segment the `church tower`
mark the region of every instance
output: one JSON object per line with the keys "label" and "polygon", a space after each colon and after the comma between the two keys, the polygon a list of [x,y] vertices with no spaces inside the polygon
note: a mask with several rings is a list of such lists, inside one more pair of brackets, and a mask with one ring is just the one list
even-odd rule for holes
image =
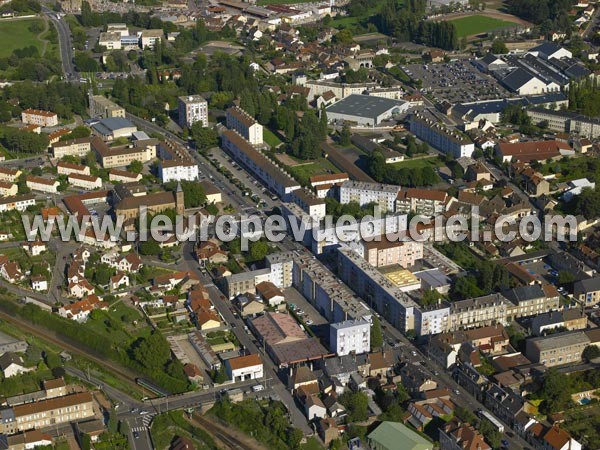
{"label": "church tower", "polygon": [[183,216],[185,210],[184,195],[180,182],[178,182],[178,183],[175,196],[176,204],[176,210],[177,214]]}

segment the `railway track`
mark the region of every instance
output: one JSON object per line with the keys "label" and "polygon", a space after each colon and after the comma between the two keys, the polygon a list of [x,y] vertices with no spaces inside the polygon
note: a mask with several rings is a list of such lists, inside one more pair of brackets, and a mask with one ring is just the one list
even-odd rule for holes
{"label": "railway track", "polygon": [[242,441],[231,435],[226,433],[226,432],[221,425],[208,420],[196,412],[192,417],[193,422],[194,421],[208,432],[227,445],[233,450],[255,450],[255,448],[246,444]]}
{"label": "railway track", "polygon": [[0,318],[18,325],[19,329],[48,341],[72,353],[81,355],[91,360],[100,366],[108,368],[113,373],[129,384],[137,391],[139,387],[136,382],[136,377],[133,373],[129,372],[109,361],[96,356],[93,351],[89,350],[83,349],[71,343],[65,337],[61,337],[58,333],[35,326],[27,321],[12,316],[0,310]]}

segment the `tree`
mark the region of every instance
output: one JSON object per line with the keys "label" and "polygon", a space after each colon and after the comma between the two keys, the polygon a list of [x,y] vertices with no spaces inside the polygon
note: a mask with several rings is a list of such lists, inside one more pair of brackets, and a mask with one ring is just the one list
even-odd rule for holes
{"label": "tree", "polygon": [[262,261],[265,258],[269,251],[269,247],[267,242],[262,240],[250,243],[249,251],[249,255],[248,262]]}
{"label": "tree", "polygon": [[584,350],[582,354],[582,358],[588,363],[592,360],[597,358],[600,357],[600,348],[597,347],[599,346],[593,345],[588,345]]}
{"label": "tree", "polygon": [[502,435],[494,426],[491,422],[486,419],[482,419],[479,428],[480,431],[483,435],[492,448],[500,448],[501,445]]}
{"label": "tree", "polygon": [[504,42],[500,40],[494,40],[492,44],[491,51],[494,54],[507,54],[509,50]]}
{"label": "tree", "polygon": [[140,243],[139,248],[140,254],[147,256],[151,255],[155,256],[159,254],[160,254],[161,250],[160,245],[155,241],[151,239],[147,240],[147,241]]}
{"label": "tree", "polygon": [[61,136],[60,140],[63,141],[74,139],[83,138],[87,137],[90,135],[91,131],[88,127],[82,126],[76,126],[70,133],[63,136]]}
{"label": "tree", "polygon": [[127,170],[128,170],[133,173],[138,174],[142,172],[144,167],[142,162],[138,160],[134,160],[127,166]]}
{"label": "tree", "polygon": [[339,397],[340,403],[345,406],[348,412],[347,422],[361,422],[367,420],[368,416],[368,396],[362,392],[346,392]]}
{"label": "tree", "polygon": [[433,289],[429,289],[424,293],[422,298],[421,300],[421,304],[426,307],[429,306],[436,305],[442,297],[442,296],[437,290]]}
{"label": "tree", "polygon": [[191,130],[191,134],[194,141],[198,150],[203,151],[216,146],[218,143],[218,134],[214,129],[210,128],[203,127],[201,122],[197,122],[192,125]]}
{"label": "tree", "polygon": [[109,285],[110,279],[114,272],[112,268],[106,264],[102,264],[97,265],[94,274],[94,281],[98,284],[102,286]]}
{"label": "tree", "polygon": [[380,320],[376,315],[372,316],[372,321],[370,331],[370,338],[371,348],[380,348],[383,344],[383,338]]}
{"label": "tree", "polygon": [[344,125],[340,133],[340,145],[345,146],[349,146],[351,143],[351,133],[349,127],[346,125]]}
{"label": "tree", "polygon": [[139,339],[134,349],[133,354],[138,363],[147,368],[157,370],[163,370],[166,364],[170,359],[171,352],[169,344],[158,331],[153,331],[148,337]]}

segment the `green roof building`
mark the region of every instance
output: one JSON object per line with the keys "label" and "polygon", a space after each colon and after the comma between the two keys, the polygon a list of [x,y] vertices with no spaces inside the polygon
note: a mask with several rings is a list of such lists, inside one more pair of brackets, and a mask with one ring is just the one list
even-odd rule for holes
{"label": "green roof building", "polygon": [[433,444],[421,436],[417,433],[401,423],[385,421],[381,423],[373,432],[368,435],[368,442],[372,450],[433,450]]}

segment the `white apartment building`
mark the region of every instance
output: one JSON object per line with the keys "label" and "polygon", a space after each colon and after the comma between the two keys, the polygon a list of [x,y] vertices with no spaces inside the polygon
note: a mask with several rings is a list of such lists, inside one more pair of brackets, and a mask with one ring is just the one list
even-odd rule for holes
{"label": "white apartment building", "polygon": [[88,190],[98,189],[102,187],[102,181],[100,177],[86,175],[72,174],[68,176],[68,181],[72,186]]}
{"label": "white apartment building", "polygon": [[444,191],[432,190],[426,189],[410,188],[405,191],[400,192],[396,201],[396,212],[408,213],[413,212],[418,215],[430,216],[434,216],[446,211],[446,210],[453,198]]}
{"label": "white apartment building", "polygon": [[278,253],[273,253],[266,256],[266,262],[267,266],[271,271],[271,277],[270,281],[276,286],[281,289],[292,287],[293,278],[294,256],[294,252],[276,252]]}
{"label": "white apartment building", "polygon": [[83,165],[64,162],[60,161],[57,165],[57,173],[60,175],[68,175],[72,174],[85,175],[90,175],[90,170],[89,166],[85,166]]}
{"label": "white apartment building", "polygon": [[262,153],[254,148],[251,144],[235,131],[231,130],[225,130],[222,135],[222,144],[223,148],[230,153],[237,161],[243,165],[262,181],[261,182],[271,190],[279,195],[282,200],[287,201],[291,196],[292,192],[301,188],[300,184],[297,182]]}
{"label": "white apartment building", "polygon": [[22,174],[21,170],[17,169],[9,169],[11,168],[0,167],[0,181],[11,182],[11,183],[16,182],[16,181],[20,176]]}
{"label": "white apartment building", "polygon": [[159,166],[159,175],[163,183],[166,183],[170,181],[194,181],[198,179],[199,175],[198,165],[194,162],[190,160],[178,159],[173,160],[168,160],[160,161]]}
{"label": "white apartment building", "polygon": [[35,196],[31,194],[27,194],[23,195],[19,195],[0,198],[0,213],[15,210],[20,211],[24,211],[30,206],[34,206],[36,202]]}
{"label": "white apartment building", "polygon": [[57,193],[60,184],[57,180],[53,179],[44,178],[35,176],[27,176],[26,180],[26,184],[29,189],[36,191],[47,193]]}
{"label": "white apartment building", "polygon": [[410,124],[410,131],[420,139],[426,142],[444,153],[449,153],[453,155],[457,158],[464,157],[470,157],[475,149],[474,143],[468,137],[457,130],[453,130],[448,128],[442,123],[435,122],[419,113],[415,113],[411,115]]}
{"label": "white apartment building", "polygon": [[18,192],[18,186],[14,183],[2,181],[0,181],[0,196],[4,197],[16,195]]}
{"label": "white apartment building", "polygon": [[104,47],[108,50],[121,50],[122,47],[121,42],[121,34],[116,32],[102,32],[100,34],[98,44],[103,47]]}
{"label": "white apartment building", "polygon": [[344,356],[350,354],[360,354],[370,352],[370,329],[371,325],[367,320],[352,320],[336,323],[330,325],[330,350],[340,356]]}
{"label": "white apartment building", "polygon": [[38,125],[42,127],[50,127],[58,125],[58,117],[56,113],[48,111],[41,110],[37,110],[29,108],[22,111],[22,122],[25,124],[29,124]]}
{"label": "white apartment building", "polygon": [[235,130],[253,145],[263,145],[263,126],[258,123],[255,119],[242,109],[236,106],[235,106],[228,109],[226,113],[226,123],[228,128]]}
{"label": "white apartment building", "polygon": [[52,145],[52,149],[53,157],[59,159],[65,156],[75,156],[82,157],[86,155],[91,151],[91,138],[79,138],[75,139],[66,141],[60,141]]}
{"label": "white apartment building", "polygon": [[313,218],[314,220],[319,221],[325,218],[326,214],[326,204],[324,200],[317,197],[310,192],[303,189],[299,189],[293,192],[294,200],[297,205],[301,207],[303,211]]}
{"label": "white apartment building", "polygon": [[162,29],[147,29],[149,30],[144,30],[139,33],[140,43],[140,48],[144,49],[148,48],[153,49],[156,43],[162,39],[164,33]]}
{"label": "white apartment building", "polygon": [[381,184],[383,183],[372,183],[357,181],[347,181],[341,184],[339,192],[339,199],[340,203],[345,204],[352,202],[357,202],[361,206],[371,203],[376,203],[380,208],[382,213],[394,211],[396,199],[400,190],[400,186]]}
{"label": "white apartment building", "polygon": [[182,127],[190,127],[197,122],[202,122],[202,127],[208,127],[208,105],[206,100],[200,95],[191,95],[189,96],[182,96],[178,98],[179,125]]}

